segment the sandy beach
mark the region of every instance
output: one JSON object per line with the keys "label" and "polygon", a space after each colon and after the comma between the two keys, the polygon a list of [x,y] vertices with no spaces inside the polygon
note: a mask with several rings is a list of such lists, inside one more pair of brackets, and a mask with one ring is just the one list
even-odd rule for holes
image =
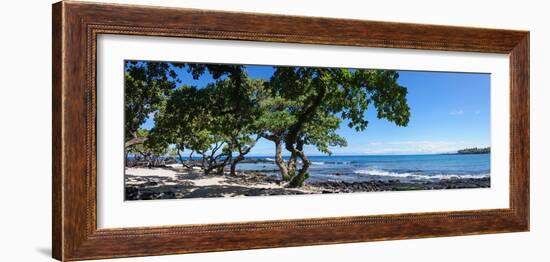
{"label": "sandy beach", "polygon": [[176,165],[151,168],[143,167],[136,167],[126,168],[125,181],[125,200],[171,199],[198,198],[254,196],[341,193],[388,191],[421,190],[467,188],[482,188],[490,186],[490,178],[462,178],[444,179],[437,181],[427,181],[415,183],[401,181],[397,179],[393,180],[354,182],[334,181],[308,182],[301,188],[289,188],[279,178],[252,171],[240,172],[235,176],[231,176],[227,173],[222,175],[204,175],[200,169],[189,169]]}

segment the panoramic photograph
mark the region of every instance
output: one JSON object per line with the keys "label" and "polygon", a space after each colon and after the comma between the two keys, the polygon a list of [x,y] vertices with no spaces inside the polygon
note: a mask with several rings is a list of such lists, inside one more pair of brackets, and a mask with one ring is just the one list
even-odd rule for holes
{"label": "panoramic photograph", "polygon": [[125,200],[175,199],[377,192],[386,191],[439,190],[489,188],[491,155],[490,140],[490,74],[369,69],[200,63],[188,62],[126,60],[124,64],[124,97],[125,163],[124,180]]}

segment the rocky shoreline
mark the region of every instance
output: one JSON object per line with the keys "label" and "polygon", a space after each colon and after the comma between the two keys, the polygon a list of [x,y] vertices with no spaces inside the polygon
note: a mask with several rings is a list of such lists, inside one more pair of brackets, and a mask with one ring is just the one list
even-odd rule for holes
{"label": "rocky shoreline", "polygon": [[400,180],[396,180],[355,182],[333,181],[311,183],[310,185],[321,188],[327,192],[325,193],[344,193],[365,192],[388,191],[426,190],[451,189],[474,188],[490,188],[490,178],[477,178],[455,179],[445,179],[437,181],[402,182]]}
{"label": "rocky shoreline", "polygon": [[179,170],[172,168],[127,168],[125,179],[125,200],[179,199],[188,198],[232,197],[251,196],[288,195],[313,194],[346,193],[392,191],[453,189],[468,188],[490,188],[490,178],[458,178],[428,181],[405,182],[398,180],[382,180],[358,182],[330,181],[316,182],[307,182],[302,188],[289,188],[277,178],[256,172],[241,172],[238,176],[222,175],[204,175],[192,170]]}

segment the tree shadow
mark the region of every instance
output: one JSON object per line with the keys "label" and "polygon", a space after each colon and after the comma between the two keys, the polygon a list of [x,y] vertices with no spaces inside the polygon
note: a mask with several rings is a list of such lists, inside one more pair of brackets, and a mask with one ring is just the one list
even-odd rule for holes
{"label": "tree shadow", "polygon": [[284,188],[257,188],[234,185],[217,185],[205,186],[183,185],[172,185],[168,186],[161,186],[148,188],[126,187],[126,200],[140,200],[163,199],[176,199],[199,198],[231,197],[244,196],[258,196],[281,195],[290,195],[305,194],[301,191]]}
{"label": "tree shadow", "polygon": [[200,187],[187,193],[182,195],[181,198],[202,198],[223,197],[246,196],[257,196],[280,195],[290,195],[303,194],[303,192],[296,190],[292,190],[280,188],[254,188],[242,186],[230,185],[214,185],[212,186]]}
{"label": "tree shadow", "polygon": [[194,180],[204,178],[208,176],[202,173],[192,172],[188,172],[190,173],[180,173],[176,174],[176,178],[179,179],[183,179]]}

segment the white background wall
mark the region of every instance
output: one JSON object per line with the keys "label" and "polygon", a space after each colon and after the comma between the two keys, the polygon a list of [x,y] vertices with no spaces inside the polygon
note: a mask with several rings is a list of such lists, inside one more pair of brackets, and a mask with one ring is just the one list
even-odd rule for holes
{"label": "white background wall", "polygon": [[[128,259],[123,261],[242,261],[292,261],[298,259],[306,261],[400,261],[548,261],[550,256],[544,249],[550,244],[550,189],[548,166],[550,142],[549,133],[550,89],[545,81],[550,69],[550,29],[546,24],[550,22],[545,1],[471,1],[467,0],[443,1],[400,0],[356,1],[347,0],[329,1],[268,0],[260,1],[234,0],[230,1],[200,0],[187,1],[103,0],[109,2],[139,3],[225,10],[289,14],[439,24],[531,30],[531,231],[522,233],[393,241],[308,247],[270,249]],[[0,225],[1,261],[48,261],[51,253],[51,111],[51,1],[20,1],[4,1],[0,10],[1,27],[0,56]]]}

